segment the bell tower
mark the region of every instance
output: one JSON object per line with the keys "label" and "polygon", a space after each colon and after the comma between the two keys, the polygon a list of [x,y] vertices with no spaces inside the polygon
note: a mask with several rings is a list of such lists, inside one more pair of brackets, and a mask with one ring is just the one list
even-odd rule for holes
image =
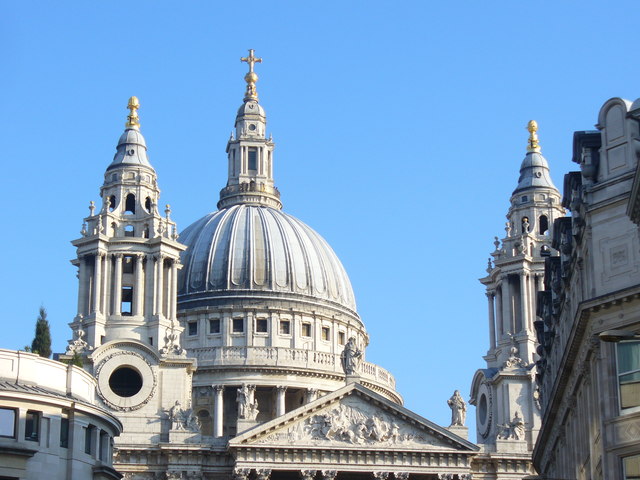
{"label": "bell tower", "polygon": [[551,249],[553,220],[566,214],[561,205],[561,196],[551,179],[548,164],[541,152],[537,133],[538,125],[533,120],[528,123],[529,136],[526,156],[522,162],[517,186],[511,195],[504,238],[495,237],[495,248],[488,261],[487,276],[479,280],[485,286],[488,303],[489,331],[489,348],[485,356],[486,368],[477,371],[473,380],[470,403],[476,406],[477,422],[477,443],[488,445],[489,451],[499,452],[514,451],[532,451],[540,424],[540,414],[535,387],[536,337],[534,326],[536,311],[535,305],[537,292],[543,290],[544,258],[554,254]]}
{"label": "bell tower", "polygon": [[71,242],[77,249],[77,258],[71,262],[78,267],[79,288],[78,297],[78,312],[71,325],[75,336],[69,347],[70,353],[80,350],[95,348],[110,341],[125,338],[140,341],[157,351],[163,347],[166,339],[173,335],[176,339],[181,330],[176,320],[176,296],[177,274],[180,267],[179,254],[186,248],[177,241],[176,224],[171,220],[169,204],[164,211],[163,217],[158,210],[160,191],[157,184],[157,175],[148,158],[145,140],[141,133],[138,111],[140,105],[137,97],[130,97],[128,104],[129,114],[113,160],[106,170],[100,192],[102,201],[99,209],[90,201],[89,216],[84,219],[80,238]]}

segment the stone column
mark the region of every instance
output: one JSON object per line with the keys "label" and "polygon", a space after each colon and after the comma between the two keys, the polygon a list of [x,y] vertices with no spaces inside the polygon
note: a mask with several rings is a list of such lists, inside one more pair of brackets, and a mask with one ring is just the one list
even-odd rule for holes
{"label": "stone column", "polygon": [[123,254],[118,252],[115,256],[115,267],[113,292],[114,302],[114,315],[121,315],[121,304],[122,282],[122,266]]}
{"label": "stone column", "polygon": [[105,315],[108,315],[112,313],[112,310],[110,305],[111,297],[111,292],[112,268],[111,255],[105,255],[104,260],[103,285],[101,299],[102,310]]}
{"label": "stone column", "polygon": [[[163,294],[164,295],[163,300],[163,311],[166,318],[171,319],[170,305],[171,307],[171,286],[173,282],[172,277],[173,271],[171,265],[166,272],[166,289]],[[172,260],[169,260],[170,265],[172,263]]]}
{"label": "stone column", "polygon": [[512,304],[511,294],[510,290],[509,279],[509,274],[504,274],[502,278],[502,309],[503,313],[502,324],[503,329],[501,334],[504,335],[509,332],[513,332]]}
{"label": "stone column", "polygon": [[528,297],[529,297],[527,276],[526,272],[520,272],[520,297],[521,309],[520,307],[521,322],[520,331],[529,331],[529,317],[528,313],[529,309]]}
{"label": "stone column", "polygon": [[143,310],[142,313],[149,316],[153,315],[154,311],[155,292],[154,292],[155,266],[153,255],[146,255],[146,259],[144,268],[145,270],[145,286]]}
{"label": "stone column", "polygon": [[102,274],[101,268],[102,266],[102,255],[100,252],[96,252],[95,257],[94,269],[93,282],[93,299],[92,313],[100,313],[100,303]]}
{"label": "stone column", "polygon": [[162,255],[158,255],[156,261],[155,289],[156,293],[156,299],[155,314],[161,316],[163,313],[163,287],[164,281],[163,276],[164,262],[164,258]]}
{"label": "stone column", "polygon": [[78,277],[79,281],[78,292],[78,315],[86,316],[88,312],[87,283],[87,269],[86,260],[84,256],[79,256]]}
{"label": "stone column", "polygon": [[502,338],[503,334],[503,305],[502,290],[500,286],[496,290],[496,308],[495,308],[497,319],[497,333],[496,337],[498,341]]}
{"label": "stone column", "polygon": [[315,476],[316,476],[317,470],[301,470],[300,473],[301,480],[314,480]]}
{"label": "stone column", "polygon": [[135,286],[133,303],[132,315],[137,316],[144,314],[144,297],[143,280],[144,276],[143,271],[143,254],[136,255],[135,274]]}
{"label": "stone column", "polygon": [[486,294],[488,301],[489,324],[490,344],[490,348],[493,350],[496,346],[496,331],[494,309],[494,292],[489,290]]}
{"label": "stone column", "polygon": [[224,386],[220,385],[213,385],[214,393],[214,408],[213,431],[213,435],[216,439],[223,436],[223,398]]}
{"label": "stone column", "polygon": [[306,404],[310,403],[318,398],[318,389],[312,388],[308,388],[305,393],[305,402]]}
{"label": "stone column", "polygon": [[178,261],[174,259],[171,265],[171,280],[169,302],[169,318],[173,319],[176,317],[177,305],[177,291],[178,269]]}
{"label": "stone column", "polygon": [[276,417],[279,417],[285,414],[286,408],[285,399],[285,395],[287,386],[276,386]]}
{"label": "stone column", "polygon": [[322,480],[334,480],[337,475],[337,470],[321,470],[321,472]]}
{"label": "stone column", "polygon": [[269,480],[271,473],[272,469],[256,469],[256,480]]}

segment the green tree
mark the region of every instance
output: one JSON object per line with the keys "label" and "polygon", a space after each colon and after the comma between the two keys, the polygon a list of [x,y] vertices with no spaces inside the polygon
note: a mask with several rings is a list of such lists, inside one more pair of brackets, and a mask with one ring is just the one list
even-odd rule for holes
{"label": "green tree", "polygon": [[39,315],[36,322],[35,335],[31,345],[31,351],[43,357],[48,358],[51,356],[51,337],[49,323],[47,320],[47,313],[45,308],[41,306],[39,311]]}

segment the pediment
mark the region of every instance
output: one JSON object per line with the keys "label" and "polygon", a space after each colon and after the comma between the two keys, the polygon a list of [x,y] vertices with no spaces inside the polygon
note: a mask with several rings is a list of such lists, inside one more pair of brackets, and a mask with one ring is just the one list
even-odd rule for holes
{"label": "pediment", "polygon": [[478,450],[477,446],[428,420],[358,384],[351,384],[271,421],[253,428],[230,440],[229,447],[308,448],[383,450],[413,450],[441,452],[452,451],[474,453]]}

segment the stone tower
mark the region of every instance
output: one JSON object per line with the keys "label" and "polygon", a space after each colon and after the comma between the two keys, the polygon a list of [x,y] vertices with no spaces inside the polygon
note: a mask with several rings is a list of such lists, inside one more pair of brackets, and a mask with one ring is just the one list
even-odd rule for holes
{"label": "stone tower", "polygon": [[552,231],[553,220],[564,215],[560,194],[552,182],[547,161],[542,155],[537,135],[537,123],[531,120],[527,126],[530,133],[526,155],[521,165],[518,183],[511,196],[505,229],[506,235],[502,240],[495,238],[495,248],[488,262],[487,276],[479,280],[486,286],[489,322],[489,348],[485,358],[487,367],[476,372],[471,389],[471,403],[476,406],[477,422],[477,443],[485,445],[486,452],[523,452],[530,456],[540,425],[540,414],[535,387],[536,336],[534,322],[536,313],[535,304],[537,292],[543,290],[544,259],[551,254]]}

